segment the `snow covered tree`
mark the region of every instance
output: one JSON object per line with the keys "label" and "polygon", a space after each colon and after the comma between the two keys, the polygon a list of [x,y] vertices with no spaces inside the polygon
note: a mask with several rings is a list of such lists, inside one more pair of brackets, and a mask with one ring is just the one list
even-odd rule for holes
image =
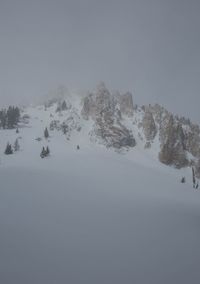
{"label": "snow covered tree", "polygon": [[20,147],[18,139],[16,139],[14,145],[14,150],[15,152],[19,151]]}
{"label": "snow covered tree", "polygon": [[40,156],[42,158],[46,157],[46,151],[44,147],[43,146]]}
{"label": "snow covered tree", "polygon": [[10,105],[7,111],[7,128],[11,129],[15,127],[19,121],[20,116],[20,112],[18,107],[12,107]]}
{"label": "snow covered tree", "polygon": [[4,154],[5,153],[7,155],[13,154],[13,152],[12,145],[8,143],[7,144]]}
{"label": "snow covered tree", "polygon": [[44,131],[44,136],[46,139],[49,138],[49,133],[47,127],[46,127]]}
{"label": "snow covered tree", "polygon": [[46,148],[46,156],[49,156],[50,152],[48,145]]}
{"label": "snow covered tree", "polygon": [[50,155],[50,151],[48,145],[45,150],[45,147],[43,147],[40,155],[41,158],[44,158]]}
{"label": "snow covered tree", "polygon": [[20,115],[20,111],[18,107],[14,107],[10,106],[9,107],[8,109],[4,109],[0,111],[0,127],[2,127],[4,129],[9,128],[7,129],[11,129],[15,127],[16,127],[19,121]]}

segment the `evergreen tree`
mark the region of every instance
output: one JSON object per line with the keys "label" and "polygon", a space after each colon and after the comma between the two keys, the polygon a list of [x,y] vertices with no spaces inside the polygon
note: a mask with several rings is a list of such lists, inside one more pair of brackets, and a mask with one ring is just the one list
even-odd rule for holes
{"label": "evergreen tree", "polygon": [[186,181],[185,177],[182,177],[181,179],[181,183],[185,183]]}
{"label": "evergreen tree", "polygon": [[64,134],[66,134],[68,130],[68,126],[64,121],[61,126],[63,133]]}
{"label": "evergreen tree", "polygon": [[7,128],[11,129],[15,127],[19,121],[20,113],[19,108],[17,107],[12,107],[10,105],[7,111]]}
{"label": "evergreen tree", "polygon": [[4,109],[0,111],[0,123],[2,128],[5,129],[6,128],[7,120],[6,110]]}
{"label": "evergreen tree", "polygon": [[16,131],[17,135],[19,133],[19,129],[17,127]]}
{"label": "evergreen tree", "polygon": [[44,136],[46,139],[49,138],[49,133],[47,127],[46,127],[44,131]]}
{"label": "evergreen tree", "polygon": [[193,167],[192,168],[192,176],[193,184],[193,188],[195,188],[196,184],[195,171]]}
{"label": "evergreen tree", "polygon": [[46,156],[49,156],[50,152],[48,145],[46,148]]}
{"label": "evergreen tree", "polygon": [[7,143],[7,145],[4,153],[7,155],[13,154],[13,152],[11,144]]}
{"label": "evergreen tree", "polygon": [[44,147],[43,146],[40,156],[42,158],[46,157],[46,151]]}
{"label": "evergreen tree", "polygon": [[0,113],[0,127],[2,127],[4,129],[8,128],[10,129],[14,128],[18,124],[20,116],[20,111],[18,107],[14,107],[10,106],[9,107],[6,111],[6,109],[1,110]]}
{"label": "evergreen tree", "polygon": [[19,151],[20,147],[18,140],[19,139],[16,139],[14,145],[14,150],[15,152]]}
{"label": "evergreen tree", "polygon": [[44,158],[50,155],[50,151],[48,145],[45,150],[45,147],[43,147],[40,155],[41,158]]}
{"label": "evergreen tree", "polygon": [[79,144],[78,146],[77,144],[77,150],[81,149],[80,148]]}

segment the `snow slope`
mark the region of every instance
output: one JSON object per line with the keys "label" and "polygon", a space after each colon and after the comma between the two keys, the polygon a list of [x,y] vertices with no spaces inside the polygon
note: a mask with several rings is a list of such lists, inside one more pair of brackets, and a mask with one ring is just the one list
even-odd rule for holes
{"label": "snow slope", "polygon": [[[155,156],[154,145],[151,150],[144,151],[139,144],[129,152],[117,153],[102,146],[91,142],[86,134],[90,131],[92,122],[82,126],[81,132],[73,131],[69,140],[59,131],[51,131],[48,141],[43,138],[44,127],[48,125],[50,118],[50,114],[55,106],[45,111],[40,107],[25,110],[31,116],[29,124],[20,127],[20,133],[16,134],[15,130],[0,130],[1,155],[0,174],[1,187],[0,194],[0,223],[1,227],[0,240],[1,245],[0,264],[0,283],[4,284],[46,284],[63,283],[75,284],[84,283],[91,284],[146,283],[150,284],[187,283],[195,284],[200,282],[200,272],[199,268],[200,256],[200,192],[191,187],[191,174],[189,170],[176,170],[160,164]],[[18,136],[21,150],[13,155],[5,156],[3,152],[7,142],[13,143]],[[43,145],[50,148],[51,156],[42,160],[39,155]],[[182,175],[186,176],[186,183],[181,185],[180,180]],[[76,150],[76,144],[80,144],[80,151]],[[38,142],[36,137],[42,137],[42,141]]]}

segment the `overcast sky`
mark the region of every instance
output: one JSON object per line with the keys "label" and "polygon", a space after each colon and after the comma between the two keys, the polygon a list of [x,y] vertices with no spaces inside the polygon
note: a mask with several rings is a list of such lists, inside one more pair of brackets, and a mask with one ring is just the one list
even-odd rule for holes
{"label": "overcast sky", "polygon": [[132,91],[136,103],[152,103],[157,102],[162,104],[170,110],[190,117],[195,121],[200,122],[200,16],[200,0],[194,0],[53,0],[0,0],[0,107],[6,103],[14,103],[35,98],[46,93],[60,84],[64,84],[70,89],[93,89],[99,81],[104,81],[109,88],[122,91]]}

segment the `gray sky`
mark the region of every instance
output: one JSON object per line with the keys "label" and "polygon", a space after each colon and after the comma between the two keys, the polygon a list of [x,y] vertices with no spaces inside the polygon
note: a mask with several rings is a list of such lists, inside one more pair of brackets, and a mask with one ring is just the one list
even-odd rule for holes
{"label": "gray sky", "polygon": [[200,0],[75,0],[0,0],[0,106],[6,103],[14,103],[35,98],[60,84],[65,84],[68,88],[87,89],[93,89],[99,81],[104,81],[109,88],[133,92],[136,103],[152,103],[157,102],[162,104],[170,110],[190,117],[195,121],[200,122],[200,30]]}

